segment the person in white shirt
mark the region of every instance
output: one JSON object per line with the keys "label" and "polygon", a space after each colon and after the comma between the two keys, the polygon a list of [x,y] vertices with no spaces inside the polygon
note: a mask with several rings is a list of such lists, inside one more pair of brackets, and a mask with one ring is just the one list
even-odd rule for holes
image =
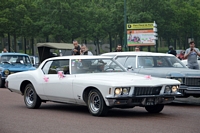
{"label": "person in white shirt", "polygon": [[91,51],[90,52],[85,44],[82,44],[81,46],[80,55],[93,55]]}
{"label": "person in white shirt", "polygon": [[3,53],[8,53],[7,49],[5,47],[2,52]]}

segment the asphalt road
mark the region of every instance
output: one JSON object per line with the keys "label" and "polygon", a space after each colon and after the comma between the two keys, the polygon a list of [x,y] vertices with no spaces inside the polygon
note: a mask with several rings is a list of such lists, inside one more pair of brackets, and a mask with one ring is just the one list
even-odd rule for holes
{"label": "asphalt road", "polygon": [[159,114],[148,114],[144,108],[138,107],[131,109],[114,109],[110,110],[107,117],[95,117],[90,115],[87,108],[88,107],[54,103],[45,103],[38,109],[27,109],[24,104],[22,95],[17,94],[13,93],[6,89],[0,89],[0,133],[200,133],[200,104],[190,102],[190,104],[184,104],[180,103],[172,104],[165,106],[164,110]]}

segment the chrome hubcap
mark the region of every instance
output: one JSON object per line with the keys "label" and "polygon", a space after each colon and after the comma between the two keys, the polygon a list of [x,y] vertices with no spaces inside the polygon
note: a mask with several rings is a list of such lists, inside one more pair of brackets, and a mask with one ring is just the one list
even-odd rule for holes
{"label": "chrome hubcap", "polygon": [[26,94],[26,102],[31,105],[32,103],[33,105],[34,97],[34,92],[32,88],[28,88]]}
{"label": "chrome hubcap", "polygon": [[98,111],[100,107],[100,103],[101,105],[100,100],[100,98],[98,94],[95,92],[93,92],[90,97],[90,107],[92,112],[98,112]]}

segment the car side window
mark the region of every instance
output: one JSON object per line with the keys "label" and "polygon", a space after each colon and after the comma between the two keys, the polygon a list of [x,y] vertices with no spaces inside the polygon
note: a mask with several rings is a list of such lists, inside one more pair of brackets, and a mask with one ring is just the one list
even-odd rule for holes
{"label": "car side window", "polygon": [[48,74],[50,67],[53,61],[50,61],[46,62],[42,69],[42,70],[44,74]]}
{"label": "car side window", "polygon": [[46,74],[57,74],[58,72],[59,71],[63,71],[65,75],[66,74],[70,74],[69,67],[69,59],[62,59],[64,60],[60,60],[48,61],[42,69],[45,75]]}
{"label": "car side window", "polygon": [[117,57],[116,60],[117,61],[122,65],[124,66],[124,64],[126,60],[127,57],[123,56],[119,56],[121,57]]}
{"label": "car side window", "polygon": [[134,56],[130,57],[129,56],[125,63],[124,65],[127,69],[128,66],[132,66],[134,69],[136,66],[136,57]]}

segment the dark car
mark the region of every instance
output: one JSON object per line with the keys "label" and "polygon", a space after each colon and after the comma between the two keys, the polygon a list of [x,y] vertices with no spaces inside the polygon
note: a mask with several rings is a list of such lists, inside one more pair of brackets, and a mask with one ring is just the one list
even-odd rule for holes
{"label": "dark car", "polygon": [[101,55],[104,56],[111,56],[129,70],[131,70],[135,73],[150,75],[155,77],[168,78],[174,79],[180,81],[181,83],[179,90],[183,95],[182,97],[194,96],[195,97],[200,97],[200,70],[196,70],[188,69],[179,59],[174,56],[170,54],[157,53],[145,52],[112,52],[110,53],[106,53]]}
{"label": "dark car", "polygon": [[6,78],[11,74],[19,72],[31,70],[35,70],[37,68],[33,67],[33,66],[29,57],[27,54],[17,53],[0,53],[0,87],[4,87],[5,81]]}

